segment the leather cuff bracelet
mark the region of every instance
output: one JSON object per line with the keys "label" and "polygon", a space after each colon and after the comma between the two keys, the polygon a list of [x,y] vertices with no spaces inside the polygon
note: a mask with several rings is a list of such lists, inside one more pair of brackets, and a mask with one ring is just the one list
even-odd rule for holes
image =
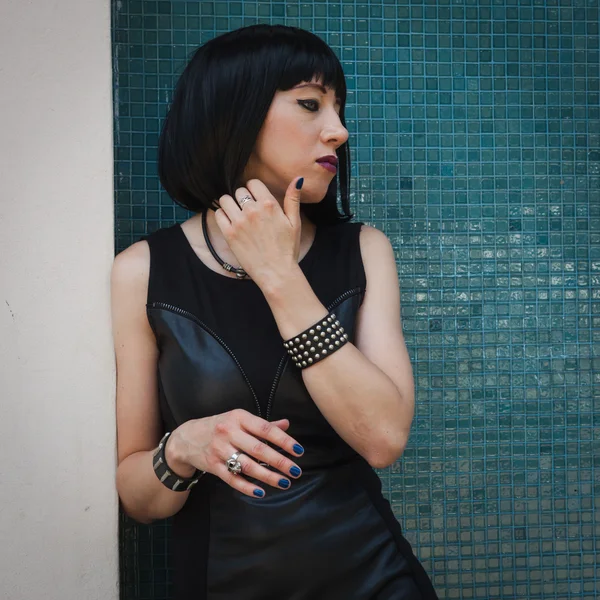
{"label": "leather cuff bracelet", "polygon": [[321,321],[310,327],[301,333],[284,342],[284,346],[287,350],[295,364],[302,369],[306,368],[325,358],[343,346],[350,338],[338,321],[334,313],[330,313]]}
{"label": "leather cuff bracelet", "polygon": [[189,491],[198,481],[205,472],[197,469],[193,476],[189,477],[182,477],[173,472],[167,464],[165,454],[165,445],[172,432],[167,432],[160,441],[158,446],[153,455],[153,465],[154,471],[161,483],[171,490],[181,492]]}

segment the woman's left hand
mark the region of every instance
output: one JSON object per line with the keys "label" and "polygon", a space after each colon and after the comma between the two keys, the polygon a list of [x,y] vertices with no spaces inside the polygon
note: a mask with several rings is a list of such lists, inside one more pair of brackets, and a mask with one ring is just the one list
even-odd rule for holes
{"label": "woman's left hand", "polygon": [[264,184],[259,179],[253,179],[247,182],[247,187],[238,188],[234,193],[238,202],[246,195],[254,199],[244,203],[241,209],[235,199],[229,195],[222,196],[219,200],[220,208],[215,211],[215,219],[230,248],[243,268],[260,288],[286,275],[298,262],[301,236],[300,191],[297,187],[298,182],[302,186],[303,178],[297,177],[289,185],[284,198],[283,209]]}

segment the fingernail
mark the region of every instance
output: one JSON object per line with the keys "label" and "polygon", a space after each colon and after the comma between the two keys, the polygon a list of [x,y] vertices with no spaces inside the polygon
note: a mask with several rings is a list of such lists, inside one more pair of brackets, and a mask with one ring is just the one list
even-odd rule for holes
{"label": "fingernail", "polygon": [[292,476],[297,477],[301,474],[301,471],[299,467],[295,466],[294,466],[290,468],[290,473]]}
{"label": "fingernail", "polygon": [[290,481],[286,479],[281,479],[279,482],[279,486],[285,489],[289,488],[290,484]]}
{"label": "fingernail", "polygon": [[253,493],[255,496],[260,497],[262,498],[264,495],[264,491],[258,488],[254,490]]}
{"label": "fingernail", "polygon": [[304,179],[302,176],[297,182],[296,185],[296,189],[300,190],[301,189],[303,185]]}
{"label": "fingernail", "polygon": [[293,451],[297,454],[303,454],[304,452],[304,450],[302,446],[298,444],[294,444],[293,449]]}

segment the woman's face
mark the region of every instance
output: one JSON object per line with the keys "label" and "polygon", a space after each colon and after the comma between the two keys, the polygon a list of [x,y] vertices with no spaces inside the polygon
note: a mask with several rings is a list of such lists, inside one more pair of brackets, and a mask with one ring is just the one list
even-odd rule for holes
{"label": "woman's face", "polygon": [[281,203],[290,182],[296,177],[304,177],[301,199],[302,203],[318,203],[323,199],[336,172],[329,162],[317,162],[324,157],[336,157],[338,148],[348,140],[348,131],[341,123],[339,115],[340,106],[333,89],[322,87],[317,80],[304,82],[287,91],[276,92],[264,123],[259,133],[255,147],[244,173],[244,181],[255,178],[262,181]]}

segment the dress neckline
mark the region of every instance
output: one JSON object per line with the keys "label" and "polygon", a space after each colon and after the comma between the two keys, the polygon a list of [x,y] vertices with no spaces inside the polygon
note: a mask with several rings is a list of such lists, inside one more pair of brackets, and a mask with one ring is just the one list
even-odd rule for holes
{"label": "dress neckline", "polygon": [[[235,277],[230,277],[222,273],[217,272],[207,265],[198,255],[193,248],[186,234],[181,226],[181,223],[177,223],[175,227],[181,234],[182,240],[194,263],[198,264],[200,268],[209,274],[222,280],[229,280],[238,284],[243,284],[254,283],[253,279],[239,279]],[[299,261],[298,265],[305,271],[306,266],[314,253],[320,237],[321,226],[317,225],[312,243],[304,257]]]}

